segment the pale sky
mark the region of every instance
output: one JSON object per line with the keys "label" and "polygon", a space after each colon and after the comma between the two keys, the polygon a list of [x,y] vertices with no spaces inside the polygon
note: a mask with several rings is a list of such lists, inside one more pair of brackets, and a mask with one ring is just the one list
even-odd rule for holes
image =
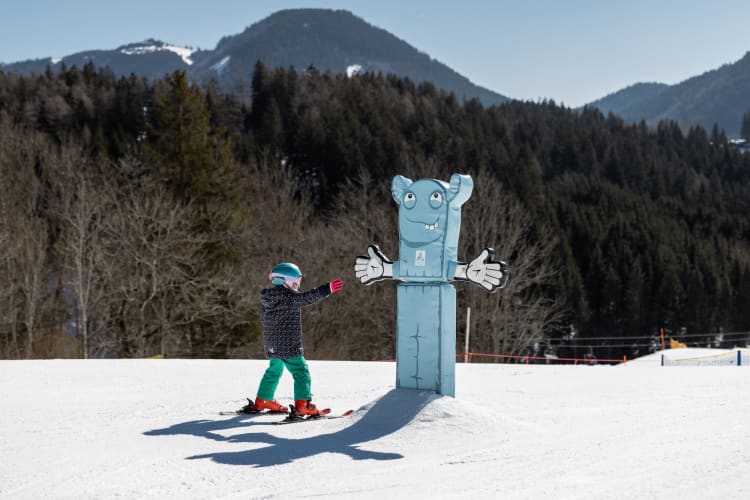
{"label": "pale sky", "polygon": [[640,81],[673,84],[740,59],[750,48],[750,0],[467,0],[355,0],[351,1],[239,0],[132,0],[115,2],[102,0],[0,0],[0,62],[14,62],[26,59],[63,56],[84,50],[112,49],[124,44],[154,38],[173,44],[213,49],[221,37],[237,34],[276,11],[291,8],[328,8],[348,10],[371,24],[384,29],[484,87],[512,98],[526,100],[551,99],[571,107],[579,106]]}

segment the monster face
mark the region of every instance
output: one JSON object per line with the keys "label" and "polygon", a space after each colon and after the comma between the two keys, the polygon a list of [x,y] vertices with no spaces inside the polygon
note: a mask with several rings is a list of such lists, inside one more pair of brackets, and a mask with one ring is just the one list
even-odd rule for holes
{"label": "monster face", "polygon": [[461,218],[461,206],[470,196],[473,186],[472,177],[454,174],[449,183],[434,179],[424,179],[413,181],[401,176],[394,176],[392,184],[392,195],[399,207],[399,222],[400,254],[396,270],[399,279],[422,281],[444,281],[449,280],[448,266],[456,257]]}
{"label": "monster face", "polygon": [[415,181],[401,194],[399,217],[399,226],[401,237],[408,246],[420,246],[443,238],[447,224],[448,204],[446,198],[447,185],[439,181],[428,179]]}

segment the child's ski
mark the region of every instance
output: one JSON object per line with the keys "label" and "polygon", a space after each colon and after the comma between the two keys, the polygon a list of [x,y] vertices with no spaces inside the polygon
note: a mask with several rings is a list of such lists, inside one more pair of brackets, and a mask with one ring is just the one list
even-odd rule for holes
{"label": "child's ski", "polygon": [[247,416],[278,415],[284,415],[288,412],[280,411],[244,411],[241,409],[237,410],[221,411],[219,413],[220,416],[236,416],[240,415]]}
{"label": "child's ski", "polygon": [[218,415],[224,416],[247,415],[263,415],[284,414],[288,413],[285,411],[272,411],[256,410],[254,403],[251,399],[247,398],[248,404],[240,409],[227,411],[220,411]]}
{"label": "child's ski", "polygon": [[322,414],[305,416],[297,414],[296,412],[291,412],[284,420],[273,422],[275,424],[279,425],[288,424],[311,421],[312,420],[321,420],[341,418],[349,416],[353,414],[353,410],[346,411],[340,414],[332,415],[330,413],[331,409],[320,410]]}

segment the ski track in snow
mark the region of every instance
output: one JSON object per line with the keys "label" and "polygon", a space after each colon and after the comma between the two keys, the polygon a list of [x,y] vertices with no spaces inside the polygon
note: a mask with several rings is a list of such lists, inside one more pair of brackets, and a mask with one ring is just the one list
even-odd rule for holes
{"label": "ski track in snow", "polygon": [[[750,369],[746,367],[660,367],[654,356],[619,366],[457,364],[456,399],[425,392],[394,389],[395,363],[310,361],[315,402],[337,413],[354,408],[352,417],[280,426],[272,424],[283,415],[219,416],[217,412],[243,406],[245,397],[254,397],[266,360],[88,360],[0,361],[0,499],[163,498],[477,498],[533,499],[670,498],[750,498]],[[292,379],[285,373],[275,397],[286,405],[293,401]]]}

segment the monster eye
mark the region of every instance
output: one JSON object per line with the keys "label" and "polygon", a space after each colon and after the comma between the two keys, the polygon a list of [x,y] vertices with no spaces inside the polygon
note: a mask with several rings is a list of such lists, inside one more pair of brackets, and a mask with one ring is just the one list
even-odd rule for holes
{"label": "monster eye", "polygon": [[411,192],[407,192],[404,197],[404,206],[407,208],[412,208],[416,203],[416,196]]}
{"label": "monster eye", "polygon": [[429,201],[430,205],[434,208],[439,208],[442,204],[443,198],[441,193],[436,191],[431,194]]}

